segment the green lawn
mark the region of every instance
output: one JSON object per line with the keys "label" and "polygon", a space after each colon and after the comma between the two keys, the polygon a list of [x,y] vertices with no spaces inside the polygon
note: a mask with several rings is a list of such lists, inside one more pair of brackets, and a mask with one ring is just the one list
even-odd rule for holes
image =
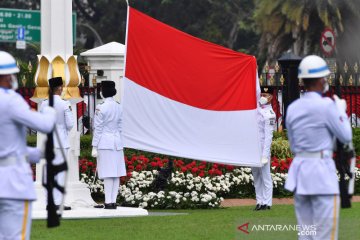
{"label": "green lawn", "polygon": [[[249,222],[249,228],[254,224],[295,224],[295,217],[292,205],[276,205],[269,211],[254,212],[251,207],[237,207],[213,210],[173,210],[168,212],[179,212],[188,213],[187,215],[139,217],[107,219],[85,220],[63,220],[60,227],[53,229],[47,229],[45,226],[45,221],[34,221],[32,228],[32,239],[50,239],[54,240],[61,239],[67,240],[96,239],[102,240],[113,239],[154,239],[159,240],[164,239],[168,240],[187,239],[285,239],[296,239],[298,234],[294,231],[270,232],[269,231],[244,233],[238,230],[237,227],[245,223]],[[354,203],[351,209],[341,210],[341,215],[339,235],[339,239],[359,239],[360,233],[360,203]]]}

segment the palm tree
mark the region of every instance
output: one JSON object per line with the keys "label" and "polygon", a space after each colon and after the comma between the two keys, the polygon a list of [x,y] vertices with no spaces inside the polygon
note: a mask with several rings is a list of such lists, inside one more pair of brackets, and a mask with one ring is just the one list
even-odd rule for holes
{"label": "palm tree", "polygon": [[324,27],[330,27],[339,35],[343,34],[344,30],[344,19],[356,16],[360,16],[359,10],[360,5],[358,0],[348,0],[346,1],[334,0],[256,0],[255,20],[261,34],[260,47],[260,55],[267,56],[267,60],[274,60],[283,52],[290,49],[297,55],[306,55],[310,53],[318,51],[318,43],[320,38],[320,34]]}

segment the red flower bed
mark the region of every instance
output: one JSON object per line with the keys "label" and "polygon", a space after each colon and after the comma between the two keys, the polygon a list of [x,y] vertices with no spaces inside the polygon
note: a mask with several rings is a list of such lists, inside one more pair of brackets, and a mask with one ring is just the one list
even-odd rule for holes
{"label": "red flower bed", "polygon": [[[213,163],[209,163],[204,161],[196,161],[177,159],[173,159],[173,165],[174,171],[177,171],[185,173],[191,173],[195,176],[205,177],[206,176],[219,176],[224,174],[224,173],[233,171],[236,167],[229,165]],[[130,157],[125,157],[125,161],[127,168],[127,178],[130,178],[132,171],[148,171],[157,170],[160,168],[168,166],[170,160],[167,158],[154,157],[150,159],[143,155],[133,155]],[[96,165],[95,163],[84,158],[79,160],[79,167],[80,173],[84,173],[88,175],[93,175],[96,170]]]}
{"label": "red flower bed", "polygon": [[[220,176],[228,172],[233,171],[236,167],[234,166],[216,163],[211,163],[203,161],[196,161],[177,159],[173,159],[173,165],[174,171],[177,171],[185,173],[191,173],[195,176],[205,177],[208,176]],[[133,171],[146,171],[157,170],[160,168],[168,166],[170,160],[167,158],[154,157],[150,159],[143,155],[133,155],[130,157],[125,157],[125,161],[127,168],[127,177],[122,178],[125,180],[131,177]],[[287,173],[291,164],[293,160],[292,158],[280,159],[275,156],[271,158],[271,167],[276,167],[272,172],[283,173]],[[86,159],[80,159],[79,164],[80,172],[89,175],[93,175],[96,170],[96,164],[93,162]],[[360,169],[360,156],[356,156],[356,167]]]}
{"label": "red flower bed", "polygon": [[[203,161],[195,161],[187,160],[187,161],[180,159],[173,159],[173,165],[174,171],[179,171],[185,173],[192,173],[193,175],[202,177],[206,176],[210,176],[221,175],[227,172],[231,171],[236,167],[232,166],[223,164],[210,163]],[[134,170],[138,171],[142,171],[146,170],[149,171],[157,169],[168,165],[170,160],[166,158],[162,159],[158,157],[153,157],[155,158],[150,159],[143,155],[138,156],[134,155],[130,157],[125,157],[125,162],[127,166],[128,171],[130,172]]]}
{"label": "red flower bed", "polygon": [[96,163],[93,162],[87,159],[84,158],[79,160],[79,169],[80,173],[84,173],[88,175],[89,176],[94,175],[96,171]]}
{"label": "red flower bed", "polygon": [[293,159],[292,158],[280,159],[276,158],[275,156],[271,158],[271,167],[275,167],[274,171],[273,172],[283,173],[287,173],[291,164],[291,163]]}

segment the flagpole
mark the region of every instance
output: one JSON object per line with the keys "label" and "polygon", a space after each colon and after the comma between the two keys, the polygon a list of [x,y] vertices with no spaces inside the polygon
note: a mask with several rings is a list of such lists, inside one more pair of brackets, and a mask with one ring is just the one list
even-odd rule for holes
{"label": "flagpole", "polygon": [[[130,11],[130,7],[128,4],[127,9],[127,15],[126,28],[125,43],[124,61],[124,76],[125,78],[126,70],[126,64],[127,54],[127,50],[128,34],[129,18]],[[128,0],[125,1],[128,3]]]}

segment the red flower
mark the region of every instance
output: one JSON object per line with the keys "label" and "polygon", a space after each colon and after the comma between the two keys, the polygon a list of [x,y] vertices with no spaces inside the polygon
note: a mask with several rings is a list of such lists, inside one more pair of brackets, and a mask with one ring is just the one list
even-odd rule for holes
{"label": "red flower", "polygon": [[228,165],[227,164],[226,169],[229,171],[233,171],[234,170],[234,166]]}
{"label": "red flower", "polygon": [[195,167],[191,170],[193,174],[196,174],[199,169]]}
{"label": "red flower", "polygon": [[211,169],[207,172],[211,175],[214,175],[214,169]]}
{"label": "red flower", "polygon": [[158,163],[156,162],[151,162],[151,166],[153,167],[157,167],[158,165]]}
{"label": "red flower", "polygon": [[215,174],[221,176],[222,175],[222,171],[217,169],[216,171],[215,169]]}
{"label": "red flower", "polygon": [[279,165],[277,161],[273,161],[272,164],[272,166],[276,167],[280,166]]}
{"label": "red flower", "polygon": [[201,165],[197,167],[202,170],[206,168],[206,166],[205,165]]}
{"label": "red flower", "polygon": [[205,175],[204,171],[201,171],[198,175],[198,176],[202,177],[206,176]]}
{"label": "red flower", "polygon": [[178,160],[177,163],[178,164],[181,166],[185,164],[184,163],[182,160]]}
{"label": "red flower", "polygon": [[127,172],[127,177],[130,177],[128,178],[132,177],[132,172]]}
{"label": "red flower", "polygon": [[187,168],[185,167],[181,167],[181,171],[184,172],[188,171],[187,170]]}
{"label": "red flower", "polygon": [[142,166],[140,164],[136,166],[136,169],[137,171],[141,171],[142,170]]}

